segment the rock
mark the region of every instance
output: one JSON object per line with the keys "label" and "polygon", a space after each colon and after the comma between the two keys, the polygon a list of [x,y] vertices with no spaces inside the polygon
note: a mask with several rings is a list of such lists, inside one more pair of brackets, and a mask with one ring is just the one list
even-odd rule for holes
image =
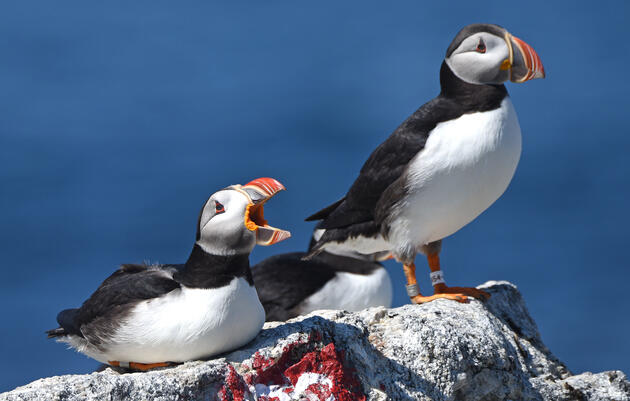
{"label": "rock", "polygon": [[69,375],[42,379],[0,395],[1,400],[334,400],[630,400],[630,384],[622,372],[586,373],[574,376],[544,345],[516,287],[508,282],[489,282],[480,287],[493,294],[487,302],[473,300],[467,305],[441,299],[425,305],[407,305],[396,309],[373,308],[361,312],[321,311],[283,323],[268,323],[256,339],[243,348],[213,360],[189,362],[178,366],[144,373],[122,373],[111,368],[88,375]]}

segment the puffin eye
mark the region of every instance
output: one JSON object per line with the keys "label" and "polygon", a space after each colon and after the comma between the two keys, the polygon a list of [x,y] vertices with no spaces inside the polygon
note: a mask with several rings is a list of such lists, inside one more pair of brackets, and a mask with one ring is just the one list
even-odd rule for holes
{"label": "puffin eye", "polygon": [[220,202],[216,201],[215,202],[215,213],[218,214],[226,212],[224,207]]}
{"label": "puffin eye", "polygon": [[476,48],[476,51],[480,53],[485,53],[486,51],[486,46],[482,39],[480,37],[479,42]]}

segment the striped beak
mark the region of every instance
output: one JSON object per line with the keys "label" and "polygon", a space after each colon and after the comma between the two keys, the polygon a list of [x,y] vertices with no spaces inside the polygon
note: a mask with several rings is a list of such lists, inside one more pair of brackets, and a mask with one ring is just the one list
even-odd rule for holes
{"label": "striped beak", "polygon": [[532,79],[545,78],[545,71],[539,56],[532,47],[520,39],[506,32],[505,39],[509,49],[509,59],[504,62],[506,66],[510,69],[510,79],[512,82],[521,83]]}
{"label": "striped beak", "polygon": [[285,188],[280,182],[272,178],[258,178],[242,186],[233,186],[237,189],[246,194],[250,201],[245,213],[245,226],[250,230],[256,232],[256,241],[258,245],[271,245],[287,239],[291,236],[290,232],[269,226],[264,217],[264,204],[277,193]]}

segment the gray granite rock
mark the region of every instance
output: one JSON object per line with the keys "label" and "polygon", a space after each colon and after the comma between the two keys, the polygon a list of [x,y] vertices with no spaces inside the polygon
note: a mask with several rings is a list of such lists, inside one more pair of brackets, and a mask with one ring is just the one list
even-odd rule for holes
{"label": "gray granite rock", "polygon": [[146,373],[124,373],[110,368],[88,375],[69,375],[42,379],[0,395],[0,400],[327,400],[630,400],[630,384],[622,372],[586,373],[574,376],[545,346],[517,288],[508,282],[488,282],[481,287],[493,295],[487,302],[473,300],[467,305],[441,299],[425,305],[407,305],[396,309],[373,308],[361,312],[321,311],[283,323],[268,323],[255,340],[241,349],[212,360],[191,362]]}

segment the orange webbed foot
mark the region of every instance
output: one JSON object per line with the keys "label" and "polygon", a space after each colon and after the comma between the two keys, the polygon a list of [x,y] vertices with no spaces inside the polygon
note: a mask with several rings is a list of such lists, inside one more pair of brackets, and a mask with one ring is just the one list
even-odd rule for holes
{"label": "orange webbed foot", "polygon": [[481,300],[486,300],[490,298],[490,294],[482,290],[472,287],[449,287],[443,284],[434,286],[435,292],[437,294],[452,294],[463,295],[475,298]]}
{"label": "orange webbed foot", "polygon": [[468,303],[469,301],[467,296],[463,294],[438,293],[430,296],[417,295],[410,298],[412,303],[416,304],[420,304],[427,303],[433,301],[437,299],[447,299],[456,301],[462,303]]}
{"label": "orange webbed foot", "polygon": [[141,371],[146,371],[162,367],[167,367],[177,365],[177,363],[171,362],[145,363],[130,362],[126,363],[122,363],[118,361],[108,361],[108,364],[115,367],[119,367]]}

